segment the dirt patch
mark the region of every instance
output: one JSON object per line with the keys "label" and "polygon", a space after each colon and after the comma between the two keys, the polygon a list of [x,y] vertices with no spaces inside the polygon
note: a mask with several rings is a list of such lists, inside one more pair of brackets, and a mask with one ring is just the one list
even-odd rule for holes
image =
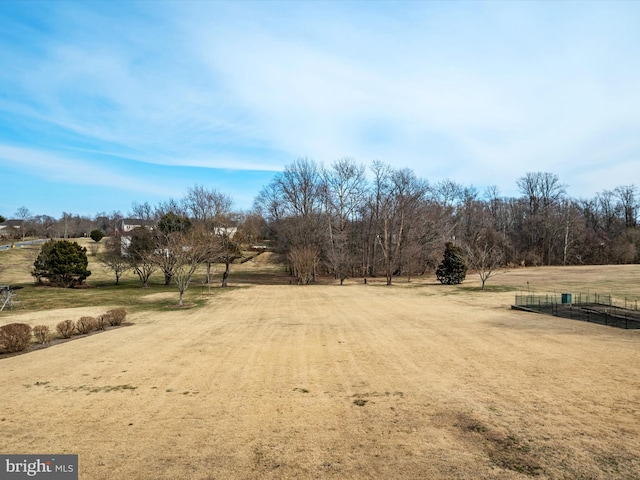
{"label": "dirt patch", "polygon": [[459,429],[462,440],[481,449],[496,466],[505,469],[531,476],[537,476],[544,473],[540,461],[536,456],[530,443],[514,434],[507,432],[503,432],[475,418],[469,414],[461,413],[454,416],[454,426]]}

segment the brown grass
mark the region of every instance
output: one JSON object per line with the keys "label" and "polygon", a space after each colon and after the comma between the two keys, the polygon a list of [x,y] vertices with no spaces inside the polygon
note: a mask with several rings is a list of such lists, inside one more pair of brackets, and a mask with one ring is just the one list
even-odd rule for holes
{"label": "brown grass", "polygon": [[[326,285],[288,286],[288,277],[274,266],[267,285],[241,284],[209,299],[205,307],[161,312],[138,311],[127,317],[134,325],[0,361],[0,452],[80,454],[80,479],[266,479],[295,478],[509,479],[526,478],[640,479],[640,332],[509,310],[515,291],[531,288],[553,292],[577,288],[631,295],[640,291],[640,266],[518,269],[490,280],[484,293],[473,275],[461,287],[442,287],[430,279],[398,280],[394,286],[384,287],[374,279],[364,286],[358,278],[341,287],[324,278]],[[28,312],[11,314],[15,321],[37,324],[69,317],[70,311]],[[232,278],[254,280],[265,274],[263,263],[249,262],[232,271]],[[74,309],[72,319],[104,307]]]}

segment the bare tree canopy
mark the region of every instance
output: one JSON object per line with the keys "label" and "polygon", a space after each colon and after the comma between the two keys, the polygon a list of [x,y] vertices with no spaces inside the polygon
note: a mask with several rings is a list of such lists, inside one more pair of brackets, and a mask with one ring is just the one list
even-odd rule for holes
{"label": "bare tree canopy", "polygon": [[[300,269],[293,261],[301,256],[290,252],[314,252],[310,282],[314,282],[318,274],[331,275],[342,283],[350,277],[382,276],[390,286],[398,278],[433,273],[447,241],[464,247],[471,266],[483,276],[488,258],[499,267],[510,265],[556,265],[640,262],[640,193],[636,185],[622,185],[598,192],[591,198],[574,199],[567,196],[567,189],[556,174],[548,172],[527,172],[517,180],[518,197],[503,197],[497,187],[491,185],[481,196],[476,189],[445,178],[429,182],[408,169],[397,169],[381,161],[373,161],[369,169],[350,158],[341,158],[326,166],[301,157],[290,164],[258,193],[251,212],[234,212],[232,197],[208,186],[194,185],[180,199],[169,199],[152,206],[147,202],[133,204],[129,220],[118,211],[100,212],[92,219],[64,211],[60,218],[32,214],[25,206],[14,213],[18,218],[4,222],[0,235],[17,239],[32,235],[46,238],[67,238],[87,236],[97,228],[109,236],[128,235],[135,224],[149,227],[154,250],[166,250],[167,237],[172,233],[186,231],[190,226],[207,232],[206,282],[211,283],[212,263],[225,264],[222,282],[226,286],[233,262],[242,255],[242,249],[268,246],[295,276]],[[161,268],[167,284],[173,282],[173,256],[138,255],[134,249],[127,259],[144,284],[156,269]],[[502,239],[499,247],[478,242],[480,232],[493,232]],[[480,267],[474,267],[474,256],[479,258]],[[496,269],[490,264],[488,280]]]}

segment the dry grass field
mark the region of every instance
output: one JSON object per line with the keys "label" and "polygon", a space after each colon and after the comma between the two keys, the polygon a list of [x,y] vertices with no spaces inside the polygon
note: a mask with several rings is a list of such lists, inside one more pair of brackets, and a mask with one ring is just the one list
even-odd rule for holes
{"label": "dry grass field", "polygon": [[[516,479],[520,478],[585,479],[640,479],[640,332],[510,310],[514,295],[519,290],[619,292],[624,295],[640,295],[640,266],[537,268],[512,270],[489,280],[486,291],[479,291],[477,277],[471,275],[461,287],[439,286],[431,279],[398,280],[392,287],[354,279],[340,286],[326,279],[321,285],[288,285],[288,277],[258,259],[233,268],[230,288],[207,297],[195,286],[190,295],[203,299],[199,307],[184,309],[136,309],[126,318],[134,325],[0,360],[0,453],[78,453],[81,480],[233,479]],[[0,324],[16,321],[53,325],[62,319],[99,313],[115,305],[90,306],[18,311],[0,314]],[[28,270],[20,273],[13,264],[0,273],[0,281],[29,281]],[[154,296],[178,295],[154,289],[136,291],[141,304]],[[0,266],[12,264],[0,251]]]}

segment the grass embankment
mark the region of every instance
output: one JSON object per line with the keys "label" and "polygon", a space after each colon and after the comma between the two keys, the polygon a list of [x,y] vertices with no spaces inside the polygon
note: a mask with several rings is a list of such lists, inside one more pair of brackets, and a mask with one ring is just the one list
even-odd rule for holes
{"label": "grass embankment", "polygon": [[[175,285],[164,285],[164,279],[160,271],[156,271],[151,277],[147,288],[143,288],[137,276],[131,271],[126,272],[120,279],[119,285],[115,285],[115,275],[100,263],[97,256],[89,254],[89,269],[92,273],[82,287],[65,289],[35,284],[31,272],[35,258],[40,250],[40,247],[23,247],[0,252],[0,285],[10,285],[15,291],[25,310],[34,311],[100,306],[113,306],[124,307],[130,312],[145,310],[159,310],[175,308],[178,298],[178,291]],[[203,273],[199,272],[194,278],[190,287],[185,294],[184,301],[188,306],[201,306],[206,300],[203,295],[216,294],[217,288],[203,288]],[[22,309],[18,304],[13,313],[19,314]],[[87,241],[80,238],[79,243],[86,247]]]}

